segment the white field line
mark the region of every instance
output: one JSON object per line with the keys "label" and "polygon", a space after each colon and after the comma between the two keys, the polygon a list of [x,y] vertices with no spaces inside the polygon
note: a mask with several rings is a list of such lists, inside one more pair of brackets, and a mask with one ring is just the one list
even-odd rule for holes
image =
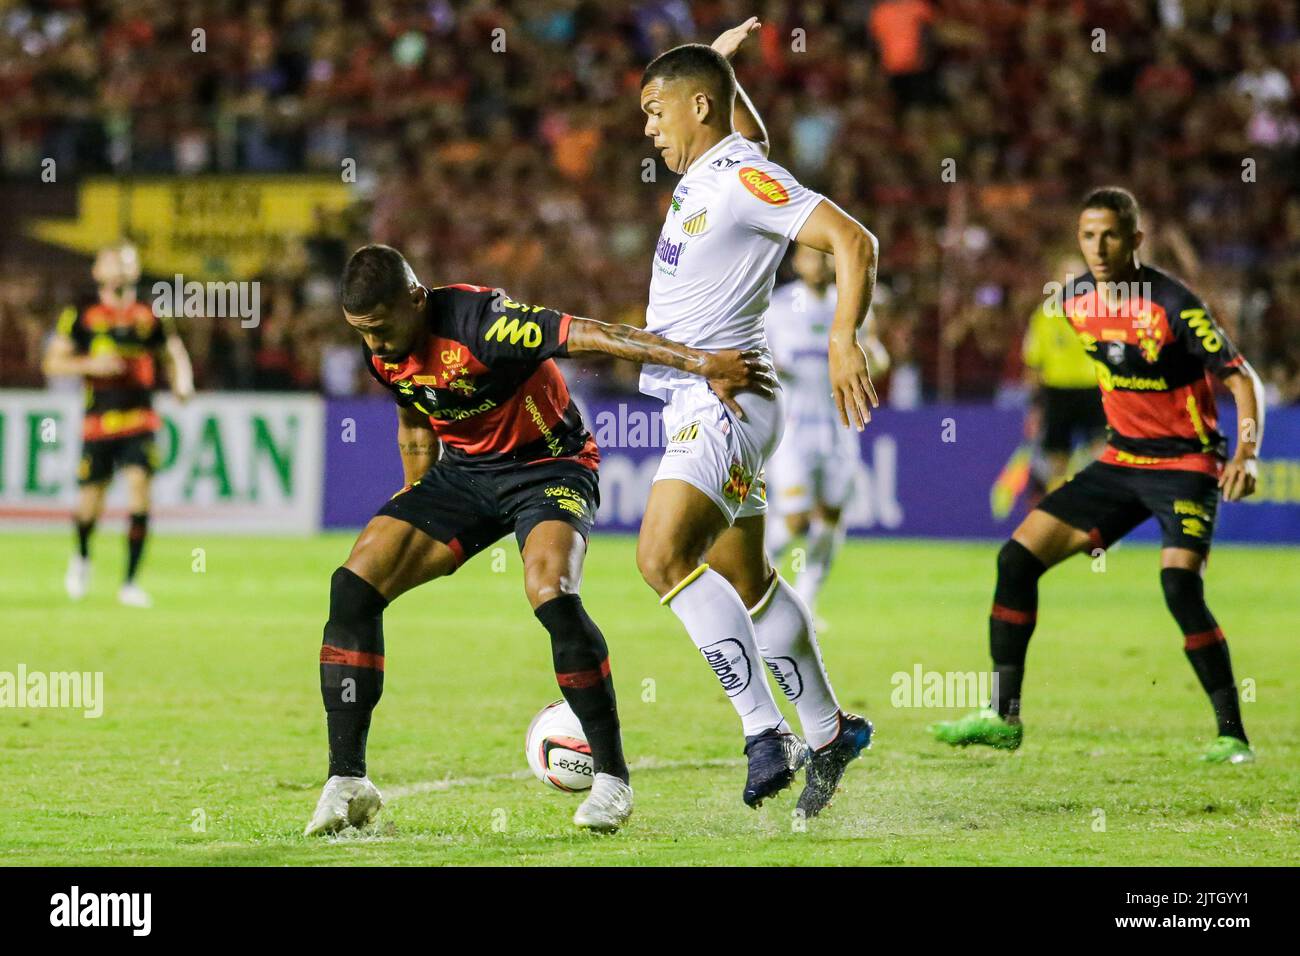
{"label": "white field line", "polygon": [[[425,781],[389,788],[382,792],[387,801],[425,793],[446,792],[453,789],[488,785],[503,781],[532,779],[533,775],[530,770],[518,770],[510,773],[498,774],[476,777],[450,778],[434,781]],[[628,767],[633,771],[650,771],[743,766],[745,761],[738,758],[722,758],[699,760],[662,761],[657,758],[644,758],[633,762]]]}

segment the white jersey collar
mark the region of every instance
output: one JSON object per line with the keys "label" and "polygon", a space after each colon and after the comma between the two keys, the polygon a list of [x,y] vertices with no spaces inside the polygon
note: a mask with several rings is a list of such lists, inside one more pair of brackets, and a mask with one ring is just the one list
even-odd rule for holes
{"label": "white jersey collar", "polygon": [[703,154],[694,160],[683,174],[683,179],[701,165],[713,155],[729,145],[733,145],[739,140],[744,139],[738,132],[734,131],[731,134],[721,140]]}

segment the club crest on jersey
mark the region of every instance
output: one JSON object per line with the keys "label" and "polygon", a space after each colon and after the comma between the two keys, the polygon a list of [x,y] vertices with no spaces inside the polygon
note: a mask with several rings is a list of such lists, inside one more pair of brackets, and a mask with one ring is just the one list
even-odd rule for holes
{"label": "club crest on jersey", "polygon": [[707,210],[702,208],[699,212],[695,213],[685,220],[683,222],[681,227],[684,233],[689,236],[697,236],[703,234],[706,230],[708,225],[707,218]]}
{"label": "club crest on jersey", "polygon": [[1153,364],[1158,361],[1161,347],[1162,331],[1157,325],[1137,328],[1138,341],[1143,357],[1148,363]]}
{"label": "club crest on jersey", "polygon": [[760,170],[747,166],[741,168],[738,173],[741,182],[749,192],[763,201],[773,205],[780,205],[789,201],[789,193],[777,180]]}

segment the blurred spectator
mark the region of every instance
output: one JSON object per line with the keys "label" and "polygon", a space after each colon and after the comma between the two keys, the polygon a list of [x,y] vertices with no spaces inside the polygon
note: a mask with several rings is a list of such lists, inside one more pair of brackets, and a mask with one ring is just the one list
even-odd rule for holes
{"label": "blurred spectator", "polygon": [[[34,182],[44,158],[56,159],[61,184],[84,174],[331,172],[356,159],[358,203],[341,218],[318,213],[312,234],[267,276],[262,326],[249,331],[222,320],[191,320],[186,327],[202,387],[368,389],[334,302],[337,277],[350,250],[369,240],[402,247],[426,284],[469,281],[506,288],[514,297],[608,320],[642,322],[653,245],[676,178],[659,163],[644,136],[636,85],[644,62],[669,45],[709,39],[754,11],[737,0],[649,0],[619,5],[580,0],[192,0],[44,0],[0,12],[0,173],[14,185]],[[773,157],[867,224],[882,241],[881,283],[894,294],[878,311],[881,338],[897,352],[885,386],[891,404],[947,397],[989,401],[1015,377],[1021,332],[1061,252],[1071,252],[1076,202],[1090,187],[1110,181],[1131,187],[1144,205],[1150,260],[1195,282],[1283,402],[1300,396],[1300,5],[1291,0],[1221,3],[1193,0],[799,0],[760,4],[765,29],[737,59],[738,74],[769,124]],[[0,382],[36,385],[41,339],[88,277],[67,267],[38,275],[0,258]],[[589,364],[587,384],[608,390],[634,388],[634,371],[621,362]]]}

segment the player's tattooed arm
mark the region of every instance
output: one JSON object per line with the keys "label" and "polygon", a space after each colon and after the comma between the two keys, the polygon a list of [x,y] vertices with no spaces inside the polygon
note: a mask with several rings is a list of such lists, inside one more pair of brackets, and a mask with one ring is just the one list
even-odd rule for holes
{"label": "player's tattooed arm", "polygon": [[715,392],[726,405],[743,418],[743,413],[734,398],[741,391],[754,391],[769,398],[775,394],[777,378],[771,365],[762,352],[733,350],[710,351],[692,348],[629,325],[607,323],[574,316],[569,327],[567,349],[570,356],[585,352],[598,352],[644,364],[657,364],[706,378]]}
{"label": "player's tattooed arm", "polygon": [[[767,131],[751,100],[738,82],[733,110],[733,126],[744,138],[754,143],[766,157],[771,147]],[[757,17],[751,17],[741,24],[722,33],[712,42],[711,47],[730,61],[748,36],[762,28]]]}
{"label": "player's tattooed arm", "polygon": [[823,199],[804,223],[796,237],[796,242],[833,255],[836,275],[837,303],[828,346],[828,357],[833,394],[843,424],[862,431],[871,418],[871,408],[878,406],[878,398],[869,374],[866,356],[857,336],[870,308],[875,285],[879,246],[875,236],[828,199]]}
{"label": "player's tattooed arm", "polygon": [[1253,494],[1256,488],[1257,476],[1257,461],[1263,430],[1265,407],[1264,387],[1257,374],[1248,362],[1243,361],[1237,368],[1238,373],[1229,376],[1222,382],[1232,392],[1236,406],[1238,422],[1238,438],[1233,457],[1225,467],[1218,481],[1225,501],[1235,501]]}
{"label": "player's tattooed arm", "polygon": [[426,415],[413,408],[399,406],[397,438],[399,451],[402,462],[405,483],[408,487],[426,473],[439,458],[439,443]]}

